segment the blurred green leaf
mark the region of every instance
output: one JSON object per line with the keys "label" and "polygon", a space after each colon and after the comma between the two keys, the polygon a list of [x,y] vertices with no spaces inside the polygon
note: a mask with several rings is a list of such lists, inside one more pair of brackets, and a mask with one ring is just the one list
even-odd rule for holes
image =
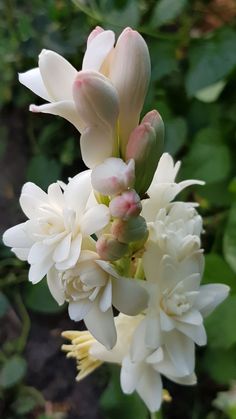
{"label": "blurred green leaf", "polygon": [[43,397],[42,395],[36,388],[27,386],[21,386],[17,394],[16,398],[12,404],[11,407],[12,410],[19,415],[24,415],[30,412],[37,406],[44,406],[45,402]]}
{"label": "blurred green leaf", "polygon": [[227,385],[231,380],[236,379],[236,361],[235,363],[236,355],[236,348],[234,347],[230,349],[207,349],[207,350],[203,359],[203,364],[206,370],[213,379],[218,383]]}
{"label": "blurred green leaf", "polygon": [[174,19],[180,15],[187,4],[188,0],[160,0],[156,5],[153,13],[153,17],[151,21],[151,25],[155,27],[160,26]]}
{"label": "blurred green leaf", "polygon": [[0,318],[4,316],[6,312],[9,307],[9,303],[7,298],[1,291],[0,293]]}
{"label": "blurred green leaf", "polygon": [[11,358],[5,362],[0,372],[0,387],[7,389],[14,386],[15,385],[22,380],[26,372],[26,368],[27,368],[25,359],[17,355],[16,355]]}
{"label": "blurred green leaf", "polygon": [[183,118],[179,117],[180,118],[176,118],[169,120],[168,119],[165,123],[165,138],[164,149],[168,152],[173,156],[178,152],[185,143],[187,134],[187,126],[186,122]]}
{"label": "blurred green leaf", "polygon": [[206,328],[208,336],[208,345],[212,348],[217,348],[228,349],[234,344],[236,344],[236,330],[235,326],[236,310],[236,295],[228,297],[205,321]]}
{"label": "blurred green leaf", "polygon": [[220,81],[210,86],[208,86],[196,92],[195,97],[199,100],[203,102],[209,103],[214,102],[218,99],[226,84],[227,83],[223,80],[220,80]]}
{"label": "blurred green leaf", "polygon": [[186,179],[189,178],[194,178],[203,180],[209,183],[215,183],[224,179],[229,175],[231,168],[230,152],[227,146],[223,142],[220,134],[218,130],[213,128],[206,128],[198,132],[192,144],[189,152],[184,160],[182,170],[182,177]]}
{"label": "blurred green leaf", "polygon": [[188,95],[193,95],[201,89],[207,86],[209,86],[217,82],[228,75],[236,66],[236,50],[235,46],[236,42],[236,33],[233,29],[224,27],[217,32],[210,38],[207,38],[194,41],[190,48],[189,53],[190,66],[186,78],[186,87]]}
{"label": "blurred green leaf", "polygon": [[203,278],[202,283],[223,283],[231,287],[231,293],[236,293],[236,274],[232,271],[230,267],[224,260],[221,256],[215,253],[211,253],[206,255],[205,260],[205,269]]}
{"label": "blurred green leaf", "polygon": [[64,306],[59,306],[56,302],[51,295],[47,285],[46,279],[44,279],[38,283],[34,285],[30,283],[24,284],[23,293],[23,298],[25,303],[27,307],[33,311],[43,313],[55,313],[60,312],[64,310]]}
{"label": "blurred green leaf", "polygon": [[32,158],[29,164],[27,172],[27,179],[30,181],[35,183],[43,189],[46,189],[51,182],[55,182],[60,178],[61,170],[61,166],[57,161],[53,159],[49,160],[46,156],[40,155]]}
{"label": "blurred green leaf", "polygon": [[231,207],[228,220],[223,240],[223,246],[224,254],[225,258],[233,270],[236,272],[236,204],[235,204]]}
{"label": "blurred green leaf", "polygon": [[175,41],[164,40],[161,42],[156,42],[156,40],[151,43],[150,54],[152,62],[152,71],[151,75],[152,79],[156,81],[178,69],[178,63],[176,57],[176,53],[177,45]]}
{"label": "blurred green leaf", "polygon": [[138,419],[148,419],[148,413],[147,409],[137,393],[128,396],[123,393],[120,387],[120,367],[111,367],[112,373],[110,381],[100,400],[101,406],[108,418],[112,417],[112,419],[129,419],[133,418]]}

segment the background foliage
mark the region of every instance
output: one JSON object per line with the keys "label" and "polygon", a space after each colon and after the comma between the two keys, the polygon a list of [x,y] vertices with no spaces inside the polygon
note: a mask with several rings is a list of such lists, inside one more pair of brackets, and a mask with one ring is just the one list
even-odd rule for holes
{"label": "background foliage", "polygon": [[[198,387],[191,389],[182,388],[166,383],[174,402],[164,405],[162,418],[211,419],[236,418],[236,330],[235,326],[236,310],[236,173],[235,169],[236,121],[236,5],[234,0],[76,0],[72,2],[64,0],[3,0],[0,4],[0,99],[1,115],[0,138],[1,178],[0,183],[1,231],[22,219],[17,201],[23,182],[30,180],[45,188],[58,178],[66,179],[84,168],[80,157],[78,132],[64,120],[46,115],[33,115],[28,112],[28,105],[39,99],[17,82],[17,74],[37,65],[37,56],[42,48],[52,49],[65,56],[75,67],[80,68],[87,37],[94,25],[114,29],[118,35],[124,27],[130,26],[140,31],[148,43],[152,62],[152,78],[144,112],[156,108],[162,115],[166,128],[165,150],[183,161],[180,178],[196,178],[206,181],[206,187],[195,187],[185,198],[199,202],[204,222],[203,244],[207,252],[204,283],[223,282],[231,286],[231,296],[207,319],[208,347],[197,351]],[[68,360],[60,379],[69,382],[69,393],[82,391],[91,385],[85,396],[89,400],[92,393],[97,399],[104,388],[99,408],[94,411],[88,400],[86,408],[80,409],[65,391],[50,398],[50,392],[45,384],[38,385],[37,377],[32,380],[30,350],[35,342],[34,330],[44,323],[49,330],[56,328],[56,351],[51,358],[52,378],[56,373],[56,360],[61,342],[59,336],[66,313],[60,311],[48,293],[44,282],[32,287],[27,281],[27,266],[16,260],[10,252],[2,246],[0,250],[0,344],[0,415],[6,419],[25,418],[49,419],[54,418],[126,418],[147,419],[146,409],[136,396],[121,396],[116,370],[112,369],[110,384],[105,367],[92,383],[88,377],[82,386],[73,387],[74,364],[70,376]],[[45,351],[50,352],[51,344],[46,342]],[[42,374],[48,375],[44,368]]]}

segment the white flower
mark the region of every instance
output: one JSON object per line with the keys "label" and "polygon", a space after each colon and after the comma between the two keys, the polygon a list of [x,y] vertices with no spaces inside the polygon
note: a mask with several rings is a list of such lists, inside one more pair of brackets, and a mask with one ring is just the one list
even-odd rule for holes
{"label": "white flower", "polygon": [[144,329],[140,330],[140,325],[142,325],[143,315],[131,317],[120,314],[115,320],[117,331],[117,342],[113,349],[109,351],[102,345],[95,341],[85,332],[63,332],[63,336],[71,340],[73,345],[63,345],[63,349],[68,352],[68,356],[77,358],[79,373],[76,380],[81,380],[103,362],[116,363],[121,365],[121,386],[124,393],[130,394],[136,390],[151,412],[157,411],[160,407],[163,396],[162,382],[160,373],[166,375],[169,379],[182,384],[195,384],[196,379],[194,374],[188,375],[179,374],[170,359],[165,349],[161,347],[154,351],[145,346],[145,342]]}
{"label": "white flower", "polygon": [[203,258],[201,250],[191,249],[185,248],[185,256],[182,252],[180,260],[166,253],[160,258],[160,250],[158,242],[150,240],[146,246],[146,251],[143,257],[143,266],[150,294],[149,304],[146,317],[144,321],[146,332],[146,343],[149,348],[157,348],[161,345],[165,346],[170,357],[177,370],[181,371],[186,374],[191,374],[194,368],[194,342],[199,345],[206,345],[206,336],[205,329],[203,325],[203,317],[208,314],[227,297],[229,290],[228,286],[217,284],[213,284],[206,286],[200,286],[200,282],[203,268]]}
{"label": "white flower", "polygon": [[154,221],[158,212],[161,208],[165,208],[183,189],[194,184],[203,186],[204,182],[197,180],[188,180],[178,183],[174,182],[180,167],[181,162],[177,162],[174,166],[173,158],[167,153],[164,153],[161,157],[158,164],[153,180],[147,192],[150,198],[143,201],[143,215],[147,221]]}
{"label": "white flower", "polygon": [[58,183],[50,184],[47,194],[34,184],[29,182],[25,184],[22,190],[20,201],[21,206],[25,214],[30,220],[13,227],[6,231],[3,236],[3,240],[6,245],[12,247],[13,252],[22,260],[27,260],[31,265],[29,272],[29,280],[34,283],[39,282],[48,272],[53,265],[60,270],[65,270],[74,266],[79,258],[83,238],[90,236],[100,230],[108,224],[110,219],[109,210],[105,205],[96,205],[88,208],[87,204],[92,191],[90,177],[90,171],[86,171],[71,179],[68,184],[64,186],[64,192],[61,188]]}

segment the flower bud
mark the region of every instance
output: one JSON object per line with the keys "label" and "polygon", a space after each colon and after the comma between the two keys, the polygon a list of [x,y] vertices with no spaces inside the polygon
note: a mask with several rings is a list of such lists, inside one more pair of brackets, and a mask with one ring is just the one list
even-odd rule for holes
{"label": "flower bud", "polygon": [[104,195],[115,195],[120,193],[124,191],[133,186],[134,180],[134,160],[130,160],[127,164],[122,159],[112,157],[107,159],[101,164],[96,166],[92,171],[91,176],[91,180],[93,188],[97,191]]}
{"label": "flower bud", "polygon": [[118,260],[126,254],[128,250],[128,245],[124,243],[119,242],[112,234],[103,234],[98,240],[96,243],[96,248],[97,252],[101,258],[101,259],[105,260],[110,261]]}
{"label": "flower bud", "polygon": [[116,219],[112,224],[111,228],[111,232],[120,242],[129,244],[129,243],[142,240],[148,235],[147,225],[145,219],[141,216],[137,216],[139,217],[133,217],[126,221],[120,219]]}
{"label": "flower bud", "polygon": [[141,124],[133,130],[130,136],[126,151],[126,159],[134,158],[135,162],[135,189],[141,196],[146,192],[152,181],[163,148],[164,136],[164,124],[158,112],[154,110],[148,113],[143,119]]}
{"label": "flower bud", "polygon": [[82,157],[86,165],[91,168],[100,163],[112,155],[115,144],[115,130],[119,109],[117,92],[108,79],[101,74],[94,71],[82,71],[77,74],[73,87],[73,95],[78,115],[82,120],[86,128],[82,131],[81,140],[81,149]]}
{"label": "flower bud", "polygon": [[120,195],[113,198],[110,203],[109,207],[111,215],[116,218],[120,218],[124,220],[128,220],[131,217],[135,217],[139,215],[141,211],[142,207],[139,195],[133,190],[128,190],[130,191],[126,191]]}
{"label": "flower bud", "polygon": [[124,156],[127,142],[131,131],[138,125],[140,116],[148,86],[150,77],[150,59],[147,46],[144,40],[140,34],[130,28],[126,28],[119,37],[115,47],[111,65],[109,78],[110,78],[118,92],[120,103],[119,126],[122,152],[122,156]]}

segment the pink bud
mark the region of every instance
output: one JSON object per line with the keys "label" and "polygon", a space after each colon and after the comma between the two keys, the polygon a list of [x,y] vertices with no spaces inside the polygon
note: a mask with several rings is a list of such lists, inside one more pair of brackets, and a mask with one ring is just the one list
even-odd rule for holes
{"label": "pink bud", "polygon": [[109,206],[110,212],[113,217],[120,218],[124,220],[126,220],[132,217],[138,216],[140,214],[142,207],[139,195],[133,190],[128,190],[130,191],[125,191],[123,194],[112,199]]}
{"label": "pink bud", "polygon": [[87,47],[91,41],[98,35],[103,32],[104,32],[104,29],[99,26],[96,26],[96,28],[92,30],[87,39]]}
{"label": "pink bud", "polygon": [[122,159],[112,157],[107,159],[101,164],[96,166],[93,170],[91,174],[91,180],[93,188],[97,191],[104,195],[112,196],[120,193],[126,190],[132,186],[134,182],[134,161],[130,160],[127,164]]}
{"label": "pink bud", "polygon": [[101,259],[111,261],[117,260],[124,256],[127,253],[128,249],[128,245],[124,243],[119,242],[113,235],[109,234],[105,234],[100,237],[96,243],[96,249]]}

